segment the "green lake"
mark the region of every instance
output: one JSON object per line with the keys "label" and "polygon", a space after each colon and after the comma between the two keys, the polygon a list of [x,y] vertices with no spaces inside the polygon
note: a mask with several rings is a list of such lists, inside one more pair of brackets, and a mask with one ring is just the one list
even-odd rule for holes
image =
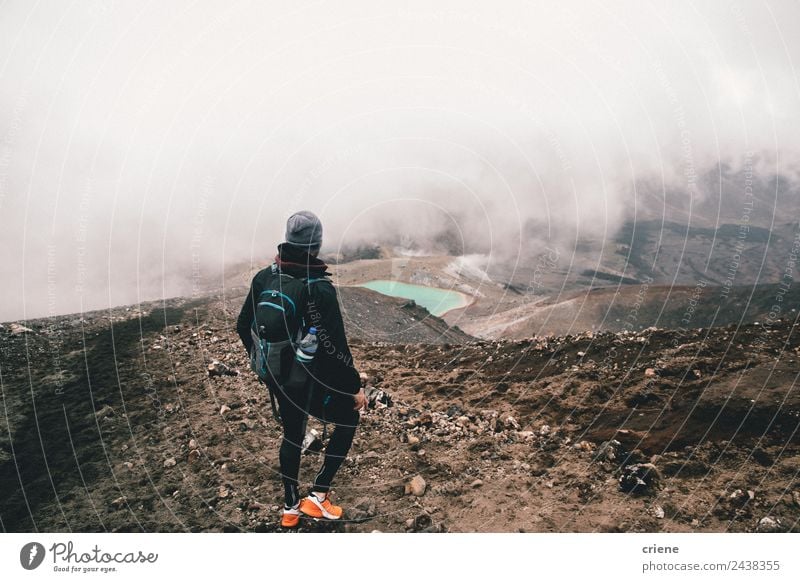
{"label": "green lake", "polygon": [[469,304],[469,297],[462,293],[455,291],[438,288],[387,280],[373,280],[358,286],[373,290],[385,295],[415,300],[417,304],[426,308],[431,314],[439,316],[452,309],[463,307]]}

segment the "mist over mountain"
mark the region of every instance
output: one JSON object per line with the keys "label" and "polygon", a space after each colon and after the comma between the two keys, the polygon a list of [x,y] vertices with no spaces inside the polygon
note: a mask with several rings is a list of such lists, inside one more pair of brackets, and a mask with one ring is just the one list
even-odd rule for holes
{"label": "mist over mountain", "polygon": [[324,219],[326,252],[335,253],[363,245],[404,245],[420,252],[487,255],[490,267],[531,269],[546,246],[557,246],[562,258],[602,269],[608,245],[640,243],[618,240],[634,223],[660,221],[691,229],[740,223],[750,201],[749,223],[768,230],[798,217],[800,87],[795,72],[800,46],[793,28],[800,14],[796,3],[671,5],[625,2],[612,6],[504,4],[354,2],[336,6],[302,2],[290,6],[199,3],[142,6],[138,3],[35,6],[21,2],[4,4],[0,24],[0,240],[4,253],[0,321],[102,308],[166,296],[191,295],[223,281],[230,264],[269,262],[290,212],[309,207]]}

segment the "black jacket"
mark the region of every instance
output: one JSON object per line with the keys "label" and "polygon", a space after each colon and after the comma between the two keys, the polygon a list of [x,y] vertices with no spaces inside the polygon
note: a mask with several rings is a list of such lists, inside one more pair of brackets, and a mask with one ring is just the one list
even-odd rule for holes
{"label": "black jacket", "polygon": [[[334,390],[346,393],[355,394],[361,387],[360,376],[354,366],[352,356],[347,342],[336,290],[330,281],[324,280],[310,284],[310,294],[306,312],[306,321],[317,328],[317,334],[319,345],[315,358],[316,364],[315,375],[321,383]],[[275,261],[281,271],[295,277],[322,277],[329,274],[325,263],[301,249],[284,243],[278,246],[278,254]],[[250,291],[246,297],[237,320],[237,331],[249,355],[253,344],[250,331],[255,315],[255,307],[270,271],[269,267],[258,272],[252,280]]]}

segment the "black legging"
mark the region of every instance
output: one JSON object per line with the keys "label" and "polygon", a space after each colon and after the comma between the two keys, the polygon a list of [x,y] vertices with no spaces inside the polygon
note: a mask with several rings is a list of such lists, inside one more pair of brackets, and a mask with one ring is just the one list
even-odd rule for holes
{"label": "black legging", "polygon": [[346,457],[351,446],[359,419],[359,413],[354,408],[355,403],[352,395],[340,393],[312,382],[310,389],[287,390],[282,387],[275,391],[283,426],[283,438],[279,455],[286,506],[293,507],[300,500],[298,480],[302,448],[309,413],[324,422],[332,423],[334,428],[325,452],[324,462],[314,481],[312,491],[325,492],[329,491],[334,476]]}

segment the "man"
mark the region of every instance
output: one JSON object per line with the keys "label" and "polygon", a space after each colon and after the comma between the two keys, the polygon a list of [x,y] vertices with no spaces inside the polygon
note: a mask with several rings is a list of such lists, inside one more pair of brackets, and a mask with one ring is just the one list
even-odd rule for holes
{"label": "man", "polygon": [[[327,266],[318,256],[322,241],[322,226],[318,217],[308,210],[292,214],[287,223],[285,241],[279,245],[275,263],[278,272],[308,280],[308,302],[305,312],[306,332],[309,326],[316,327],[319,344],[314,358],[315,364],[312,381],[301,388],[274,387],[283,426],[283,438],[279,454],[285,500],[281,523],[282,527],[296,527],[302,514],[315,518],[340,519],[343,509],[332,504],[329,498],[331,482],[350,449],[359,419],[359,410],[366,408],[366,398],[348,346],[336,292],[327,275]],[[300,498],[298,481],[302,444],[309,414],[335,426],[325,452],[324,460],[308,497]],[[249,354],[254,345],[250,330],[254,320],[256,304],[270,277],[275,276],[270,266],[256,274],[237,320],[237,331]]]}

